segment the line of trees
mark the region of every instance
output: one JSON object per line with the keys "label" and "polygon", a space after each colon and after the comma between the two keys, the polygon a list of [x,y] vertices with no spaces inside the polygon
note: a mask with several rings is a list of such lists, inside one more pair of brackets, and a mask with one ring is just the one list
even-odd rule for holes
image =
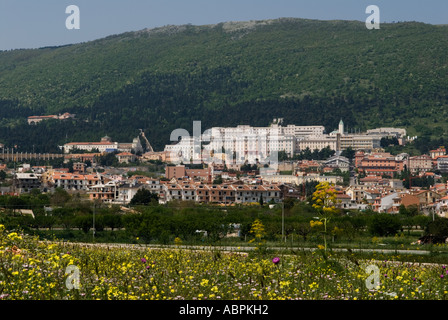
{"label": "line of trees", "polygon": [[[237,231],[233,228],[238,225],[239,236],[242,241],[251,238],[250,229],[255,219],[259,219],[265,227],[266,240],[275,241],[280,239],[283,220],[285,236],[308,241],[318,239],[319,231],[311,222],[316,220],[317,211],[311,206],[317,185],[304,186],[308,198],[303,202],[292,199],[285,200],[284,209],[279,205],[273,208],[264,205],[254,206],[228,207],[224,208],[199,205],[192,202],[174,202],[159,206],[157,196],[144,188],[138,192],[131,202],[134,213],[124,213],[119,206],[107,206],[89,201],[84,201],[77,195],[71,195],[59,188],[52,194],[43,194],[36,191],[16,197],[7,195],[0,196],[0,223],[5,225],[8,229],[22,229],[28,232],[43,229],[82,230],[86,235],[93,230],[93,220],[95,216],[95,232],[121,230],[130,242],[138,238],[145,242],[170,243],[177,237],[187,242],[195,242],[200,241],[217,242],[230,233]],[[336,208],[332,209],[331,217],[326,225],[326,230],[333,240],[353,241],[354,239],[375,236],[385,237],[419,228],[427,234],[436,234],[440,236],[448,236],[448,228],[441,228],[448,219],[438,218],[433,222],[431,217],[420,214],[416,210],[402,206],[399,213],[394,215],[369,211],[363,212],[353,211],[347,212]],[[21,209],[32,209],[35,217],[22,213]]]}

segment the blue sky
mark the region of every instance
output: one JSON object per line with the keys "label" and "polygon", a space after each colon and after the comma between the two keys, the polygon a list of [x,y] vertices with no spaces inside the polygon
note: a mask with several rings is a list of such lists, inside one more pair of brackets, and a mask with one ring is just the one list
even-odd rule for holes
{"label": "blue sky", "polygon": [[[173,24],[185,24],[190,23],[195,25],[214,24],[221,22],[269,19],[288,17],[328,20],[336,19],[365,21],[369,15],[365,13],[367,6],[376,5],[380,8],[381,22],[404,21],[418,21],[433,24],[448,24],[448,0],[379,0],[375,1],[355,0],[213,0],[64,0],[0,0],[0,50],[6,50],[22,48],[34,48],[83,42],[97,39],[110,35]],[[79,6],[81,28],[77,30],[69,30],[64,26],[68,15],[64,12],[69,5]]]}

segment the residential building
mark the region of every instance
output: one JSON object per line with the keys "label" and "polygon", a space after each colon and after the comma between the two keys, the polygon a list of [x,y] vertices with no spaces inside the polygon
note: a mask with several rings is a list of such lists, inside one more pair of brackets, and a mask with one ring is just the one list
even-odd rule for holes
{"label": "residential building", "polygon": [[376,211],[381,212],[392,213],[396,213],[399,211],[399,207],[401,203],[401,199],[402,199],[397,192],[391,192],[391,193],[381,196],[380,199],[379,205],[376,210]]}
{"label": "residential building", "polygon": [[448,196],[444,196],[444,197],[440,199],[440,201],[436,206],[435,212],[440,216],[446,218],[448,218]]}
{"label": "residential building", "polygon": [[[138,191],[139,190],[145,187],[145,185],[143,184],[138,183],[134,182],[130,182],[130,183],[119,184],[118,187],[118,193],[114,193],[116,194],[116,198],[113,199],[108,202],[116,202],[120,203],[124,204],[122,205],[129,204]],[[107,197],[105,198],[109,200]]]}
{"label": "residential building", "polygon": [[336,155],[324,161],[324,166],[327,167],[334,169],[339,169],[343,172],[345,172],[349,171],[350,165],[350,161],[348,158],[338,155]]}
{"label": "residential building", "polygon": [[73,164],[73,171],[78,173],[82,173],[81,174],[85,172],[85,167],[86,167],[85,163],[81,162],[76,162],[74,163]]}
{"label": "residential building", "polygon": [[165,151],[161,151],[163,152],[147,152],[142,155],[142,160],[149,161],[157,161],[166,162],[167,160],[167,152]]}
{"label": "residential building", "polygon": [[203,184],[199,184],[196,188],[196,201],[200,203],[209,203],[210,201],[210,187],[207,185]]}
{"label": "residential building", "polygon": [[442,146],[437,149],[431,150],[429,152],[429,156],[433,159],[435,159],[440,156],[446,156],[446,148],[443,146]]}
{"label": "residential building", "polygon": [[353,206],[352,205],[351,197],[343,192],[337,192],[336,195],[336,202],[335,206],[339,208],[348,209],[349,209]]}
{"label": "residential building", "polygon": [[432,170],[433,169],[433,165],[432,158],[425,154],[419,156],[409,157],[408,162],[408,170],[412,173],[414,174],[422,172],[428,172]]}
{"label": "residential building", "polygon": [[21,193],[30,191],[33,189],[39,189],[41,186],[41,182],[40,175],[33,173],[15,173],[13,181],[13,185],[17,192]]}
{"label": "residential building", "polygon": [[102,183],[103,179],[101,175],[93,174],[87,174],[65,173],[53,171],[49,171],[46,175],[46,181],[49,187],[62,188],[68,191],[89,191],[92,187]]}
{"label": "residential building", "polygon": [[359,183],[366,186],[373,187],[385,186],[388,185],[388,181],[391,181],[388,179],[383,178],[380,176],[374,175],[370,175],[359,179]]}
{"label": "residential building", "polygon": [[137,158],[136,155],[129,152],[123,152],[116,154],[119,164],[120,163],[128,163],[135,162]]}
{"label": "residential building", "polygon": [[186,171],[186,176],[194,180],[200,180],[205,181],[211,183],[213,178],[214,173],[214,169],[212,165],[210,167],[202,169],[195,169],[187,168]]}
{"label": "residential building", "polygon": [[211,203],[227,203],[222,191],[221,190],[221,185],[211,185],[209,188],[209,198],[208,202]]}
{"label": "residential building", "polygon": [[194,184],[187,183],[185,184],[181,184],[181,196],[183,201],[195,201],[196,199],[196,189]]}
{"label": "residential building", "polygon": [[350,199],[355,202],[357,203],[361,203],[363,202],[365,198],[364,191],[370,189],[370,186],[364,185],[352,185],[348,187],[347,187],[345,191],[346,195],[350,196]]}
{"label": "residential building", "polygon": [[322,176],[318,174],[308,174],[306,175],[262,175],[262,180],[267,183],[284,184],[300,185],[304,183],[313,181],[320,182],[327,182],[331,184],[338,184],[343,183],[343,177],[339,176]]}
{"label": "residential building", "polygon": [[411,193],[419,199],[420,206],[423,207],[433,204],[442,198],[442,196],[438,193],[434,191],[430,190],[421,190]]}
{"label": "residential building", "polygon": [[165,184],[163,185],[165,190],[164,195],[163,202],[175,201],[176,200],[180,201],[184,200],[182,197],[182,188],[179,184],[175,183],[168,183],[170,184]]}
{"label": "residential building", "polygon": [[401,204],[407,208],[413,206],[420,208],[420,201],[418,197],[414,195],[408,193],[405,193],[401,194]]}
{"label": "residential building", "polygon": [[301,160],[296,163],[296,174],[298,174],[298,172],[313,172],[317,173],[321,165],[316,161],[312,160]]}
{"label": "residential building", "polygon": [[369,155],[359,154],[355,154],[355,166],[358,168],[359,172],[363,172],[367,175],[371,175],[388,176],[393,177],[393,174],[403,171],[404,167],[404,162],[387,153],[373,153]]}
{"label": "residential building", "polygon": [[235,203],[248,203],[259,202],[261,197],[265,203],[270,201],[279,202],[281,199],[281,189],[276,185],[237,185],[233,184],[209,185],[184,182],[182,183],[172,183],[164,185],[166,197],[162,200],[165,202],[176,200],[187,201],[193,201],[201,203],[212,203],[226,205],[231,205]]}
{"label": "residential building", "polygon": [[446,183],[436,183],[429,189],[436,192],[442,196],[442,197],[446,196],[448,191]]}
{"label": "residential building", "polygon": [[265,204],[272,201],[276,203],[280,202],[282,194],[281,190],[278,185],[272,184],[266,184],[262,185],[234,185],[235,195],[235,203],[259,202],[261,198]]}
{"label": "residential building", "polygon": [[403,180],[397,179],[389,179],[389,185],[392,189],[396,190],[400,190],[404,189],[403,182]]}
{"label": "residential building", "polygon": [[88,192],[90,200],[98,200],[102,202],[110,203],[114,203],[120,196],[119,191],[119,187],[117,183],[112,181],[110,181],[105,184],[97,184],[90,187]]}
{"label": "residential building", "polygon": [[270,174],[268,175],[262,175],[262,178],[263,182],[271,183],[284,184],[299,185],[299,177],[295,175],[284,175],[278,174],[272,175],[274,174]]}
{"label": "residential building", "polygon": [[154,193],[155,193],[161,197],[163,192],[163,185],[162,185],[160,180],[156,179],[147,178],[144,182],[144,187]]}
{"label": "residential building", "polygon": [[165,177],[170,180],[173,178],[177,179],[181,179],[187,177],[194,180],[201,180],[211,182],[213,177],[213,167],[210,167],[202,169],[190,169],[185,167],[185,165],[178,165],[176,166],[166,166],[165,171]]}
{"label": "residential building", "polygon": [[178,179],[184,179],[182,178],[186,177],[186,169],[185,165],[178,165],[176,166],[166,166],[165,171],[165,177],[170,180],[174,178],[177,180]]}
{"label": "residential building", "polygon": [[448,156],[444,155],[439,155],[441,156],[436,156],[436,166],[437,170],[438,170],[442,173],[448,173]]}

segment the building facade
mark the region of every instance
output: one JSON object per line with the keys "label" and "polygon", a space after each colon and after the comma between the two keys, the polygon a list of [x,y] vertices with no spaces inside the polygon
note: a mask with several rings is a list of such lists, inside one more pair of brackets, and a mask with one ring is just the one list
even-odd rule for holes
{"label": "building facade", "polygon": [[113,142],[110,137],[106,136],[98,142],[71,142],[63,145],[63,149],[64,153],[69,153],[74,150],[79,150],[91,152],[91,151],[98,150],[99,153],[110,152],[142,152],[143,150],[142,146],[140,142],[139,138],[135,138],[132,143],[125,143]]}
{"label": "building facade", "polygon": [[280,202],[282,194],[280,188],[276,185],[234,185],[232,184],[214,185],[187,183],[172,183],[164,185],[165,195],[161,202],[177,201],[194,201],[200,203],[210,203],[226,205],[250,203],[258,203],[261,199],[265,203],[272,201],[276,203]]}
{"label": "building facade", "polygon": [[400,173],[404,168],[404,161],[400,160],[389,154],[385,153],[373,153],[369,155],[365,155],[362,153],[355,155],[355,166],[358,168],[359,172],[363,172],[364,174],[369,175],[388,176],[393,177],[394,173]]}
{"label": "building facade", "polygon": [[408,168],[412,174],[422,172],[428,172],[432,170],[433,168],[433,162],[431,157],[427,155],[422,155],[418,156],[410,157],[408,159]]}

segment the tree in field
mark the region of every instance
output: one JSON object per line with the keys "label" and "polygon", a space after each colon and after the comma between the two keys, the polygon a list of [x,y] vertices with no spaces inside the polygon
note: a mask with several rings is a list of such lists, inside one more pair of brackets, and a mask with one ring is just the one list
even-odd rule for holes
{"label": "tree in field", "polygon": [[69,193],[65,190],[61,188],[56,188],[54,192],[51,196],[51,204],[57,206],[63,206],[69,201],[71,197]]}
{"label": "tree in field", "polygon": [[259,219],[256,219],[251,226],[251,228],[249,232],[250,233],[254,235],[254,238],[249,241],[249,243],[254,243],[257,245],[256,249],[261,249],[265,242],[264,238],[266,234],[264,225],[263,224]]}
{"label": "tree in field", "polygon": [[324,250],[327,251],[327,239],[326,241],[327,233],[327,225],[331,217],[336,211],[335,203],[337,202],[336,197],[336,192],[332,185],[327,182],[321,182],[316,186],[316,190],[312,196],[312,207],[315,208],[319,215],[319,221],[323,224],[323,228]]}
{"label": "tree in field", "polygon": [[130,205],[147,205],[151,203],[158,203],[159,198],[157,194],[143,188],[144,189],[139,189],[130,202]]}
{"label": "tree in field", "polygon": [[299,223],[295,226],[295,228],[296,232],[301,236],[303,237],[303,241],[306,241],[307,239],[308,234],[311,232],[311,228],[310,224],[303,222]]}
{"label": "tree in field", "polygon": [[426,226],[425,231],[425,235],[429,235],[434,237],[433,241],[431,242],[438,243],[443,243],[448,236],[448,219],[439,217],[433,221],[429,221]]}
{"label": "tree in field", "polygon": [[369,226],[369,230],[373,235],[384,236],[388,236],[396,234],[401,227],[401,223],[398,217],[387,213],[380,213],[375,215],[372,219]]}

